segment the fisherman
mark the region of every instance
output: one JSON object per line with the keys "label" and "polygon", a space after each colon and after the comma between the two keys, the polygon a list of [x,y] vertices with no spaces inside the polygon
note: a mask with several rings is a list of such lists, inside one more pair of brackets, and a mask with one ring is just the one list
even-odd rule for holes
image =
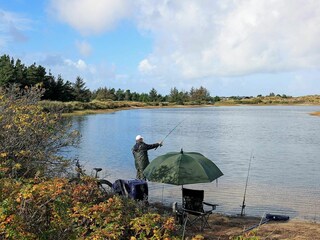
{"label": "fisherman", "polygon": [[147,151],[151,149],[155,149],[162,146],[162,141],[158,143],[151,144],[147,144],[143,141],[143,137],[141,135],[137,135],[136,138],[136,144],[133,146],[132,151],[135,161],[135,165],[137,172],[136,179],[146,180],[145,176],[143,174],[144,169],[149,165],[148,153]]}

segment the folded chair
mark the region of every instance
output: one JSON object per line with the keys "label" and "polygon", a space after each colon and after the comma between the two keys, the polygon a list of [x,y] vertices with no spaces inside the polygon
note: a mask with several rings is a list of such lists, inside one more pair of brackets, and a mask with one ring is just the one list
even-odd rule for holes
{"label": "folded chair", "polygon": [[[200,223],[200,227],[199,228],[201,232],[206,227],[210,227],[208,223],[208,219],[210,215],[216,208],[217,204],[213,204],[202,201],[204,200],[204,190],[197,190],[182,188],[182,210],[184,214],[185,212],[184,226],[189,225],[197,227],[197,224]],[[205,205],[208,206],[209,210],[205,209],[204,208]]]}

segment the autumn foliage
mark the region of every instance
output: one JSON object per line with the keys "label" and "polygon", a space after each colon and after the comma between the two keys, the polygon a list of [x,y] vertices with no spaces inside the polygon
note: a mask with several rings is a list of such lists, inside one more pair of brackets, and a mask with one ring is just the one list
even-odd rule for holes
{"label": "autumn foliage", "polygon": [[25,89],[21,90],[16,86],[6,89],[0,89],[0,239],[44,239],[48,240],[53,239],[179,239],[174,236],[175,230],[174,219],[162,216],[150,209],[144,204],[109,193],[102,192],[97,185],[97,179],[82,175],[78,181],[71,181],[64,177],[73,160],[63,158],[58,152],[65,148],[76,144],[79,135],[75,132],[71,131],[69,123],[57,112],[47,112],[38,104],[43,90],[37,88]]}
{"label": "autumn foliage", "polygon": [[60,112],[45,112],[42,107],[38,104],[43,91],[37,88],[26,89],[20,90],[19,87],[13,86],[6,89],[0,89],[0,177],[8,177],[12,178],[42,176],[52,176],[57,175],[65,171],[72,161],[63,157],[57,153],[67,147],[75,145],[78,139],[78,134],[74,131],[70,131],[70,126],[66,119],[62,119]]}
{"label": "autumn foliage", "polygon": [[116,195],[103,196],[101,192],[96,186],[96,180],[88,177],[77,183],[69,183],[68,179],[63,178],[23,180],[19,180],[4,178],[0,179],[0,239],[179,239],[173,235],[176,229],[173,218],[168,217],[164,217],[155,212],[153,212],[145,206],[129,199],[125,199]]}

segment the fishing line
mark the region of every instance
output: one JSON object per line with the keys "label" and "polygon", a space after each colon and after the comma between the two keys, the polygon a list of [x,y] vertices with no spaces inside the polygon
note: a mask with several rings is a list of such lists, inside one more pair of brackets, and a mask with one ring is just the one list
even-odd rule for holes
{"label": "fishing line", "polygon": [[187,119],[184,119],[176,125],[163,139],[161,142],[162,142],[175,130],[182,122],[186,120]]}
{"label": "fishing line", "polygon": [[[181,121],[171,130],[170,131],[161,141],[161,143],[176,129],[182,122],[186,120],[186,118]],[[156,147],[155,150],[157,149]]]}

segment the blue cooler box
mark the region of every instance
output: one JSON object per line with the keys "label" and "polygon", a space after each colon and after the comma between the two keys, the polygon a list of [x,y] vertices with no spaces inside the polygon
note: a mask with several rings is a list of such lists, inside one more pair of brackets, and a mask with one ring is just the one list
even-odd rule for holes
{"label": "blue cooler box", "polygon": [[148,198],[148,186],[146,181],[137,179],[126,180],[122,179],[119,179],[114,182],[112,187],[113,189],[117,194],[121,195],[137,200],[147,200]]}

